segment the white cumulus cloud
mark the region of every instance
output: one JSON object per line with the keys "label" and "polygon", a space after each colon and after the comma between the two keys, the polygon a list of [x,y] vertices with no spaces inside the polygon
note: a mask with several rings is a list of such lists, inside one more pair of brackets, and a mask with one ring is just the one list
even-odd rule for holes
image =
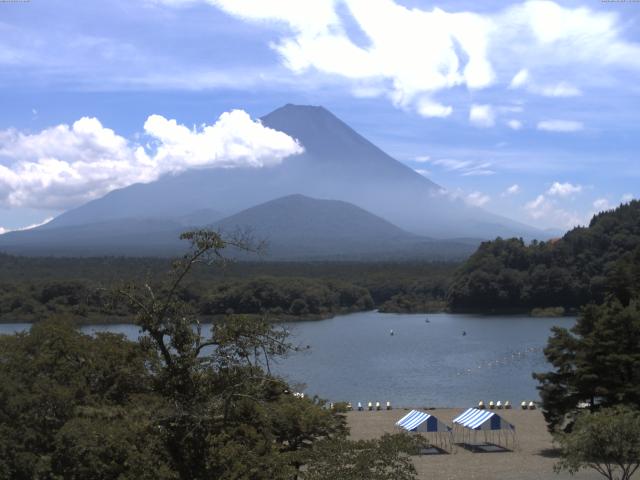
{"label": "white cumulus cloud", "polygon": [[485,205],[490,201],[490,197],[482,192],[476,191],[466,195],[465,200],[469,205],[480,207]]}
{"label": "white cumulus cloud", "polygon": [[514,184],[507,188],[501,195],[502,196],[509,196],[518,194],[521,190],[520,186],[518,184]]}
{"label": "white cumulus cloud", "polygon": [[515,74],[510,83],[510,88],[519,88],[527,84],[529,80],[529,73],[527,69],[521,69]]}
{"label": "white cumulus cloud", "polygon": [[302,152],[303,148],[296,140],[283,133],[266,127],[241,110],[222,113],[216,123],[193,130],[158,115],[150,115],[144,126],[147,142],[144,146],[134,143],[103,126],[98,119],[84,117],[70,125],[63,124],[31,134],[22,133],[14,129],[0,131],[0,205],[8,207],[25,207],[59,209],[69,208],[101,196],[112,190],[135,183],[153,181],[163,174],[198,167],[262,167],[278,163],[287,156]]}
{"label": "white cumulus cloud", "polygon": [[514,119],[512,119],[507,121],[507,125],[510,126],[508,127],[514,130],[519,130],[521,129],[523,125],[521,121]]}
{"label": "white cumulus cloud", "polygon": [[527,69],[522,69],[513,77],[508,88],[513,89],[525,88],[528,92],[548,97],[572,97],[582,95],[582,91],[575,86],[567,82],[563,81],[553,84],[542,84],[534,80],[532,76]]}
{"label": "white cumulus cloud", "polygon": [[231,167],[263,167],[280,163],[283,158],[289,155],[302,152],[302,148],[294,139],[283,133],[264,126],[258,121],[252,120],[248,114],[240,109],[223,113],[214,125],[205,125],[199,130],[191,130],[173,120],[169,120],[159,115],[151,115],[144,124],[145,132],[157,142],[157,149],[151,160],[164,172],[204,166]]}
{"label": "white cumulus cloud", "polygon": [[494,126],[495,122],[495,114],[494,110],[491,105],[483,105],[473,104],[470,109],[469,115],[469,119],[470,123],[477,127],[481,127],[485,128]]}
{"label": "white cumulus cloud", "polygon": [[453,107],[443,105],[439,103],[433,101],[427,98],[423,98],[417,102],[416,108],[419,114],[425,117],[438,117],[442,118],[447,117],[453,112]]}
{"label": "white cumulus cloud", "polygon": [[630,193],[625,193],[627,194],[622,195],[621,200],[622,203],[627,203],[633,200],[635,197],[634,195]]}
{"label": "white cumulus cloud", "polygon": [[528,210],[532,218],[537,219],[543,216],[545,212],[550,209],[551,205],[546,199],[543,195],[538,195],[535,199],[525,204],[525,209]]}
{"label": "white cumulus cloud", "polygon": [[578,88],[568,83],[564,82],[559,83],[554,85],[549,85],[541,87],[535,90],[541,94],[541,95],[549,97],[571,97],[578,96],[582,95],[582,91]]}
{"label": "white cumulus cloud", "polygon": [[50,222],[55,217],[47,217],[47,218],[40,222],[23,227],[19,228],[8,228],[0,227],[0,235],[13,231],[23,231],[32,229],[46,224]]}
{"label": "white cumulus cloud", "polygon": [[[410,108],[427,117],[448,117],[454,109],[434,99],[443,90],[459,87],[477,91],[500,83],[515,88],[531,88],[534,93],[556,97],[580,95],[581,89],[567,81],[563,74],[572,75],[576,65],[597,73],[612,66],[640,71],[640,44],[626,39],[621,16],[615,12],[582,7],[563,6],[551,0],[531,0],[510,5],[492,12],[448,11],[441,8],[409,8],[393,0],[318,0],[307,2],[296,0],[201,0],[243,20],[273,26],[278,37],[270,45],[280,56],[283,65],[296,74],[311,72],[347,79],[358,93],[362,84],[367,85],[366,95],[386,95],[397,107]],[[185,3],[178,0],[156,0],[171,5]],[[355,42],[351,35],[356,28],[362,41]],[[545,78],[543,83],[532,82],[533,75]]]}
{"label": "white cumulus cloud", "polygon": [[[383,94],[389,97],[395,105],[402,107],[413,106],[419,114],[429,117],[445,117],[451,114],[453,108],[433,100],[432,95],[441,90],[463,85],[470,89],[485,88],[495,81],[495,73],[488,58],[489,36],[493,26],[492,20],[471,12],[450,13],[438,8],[431,10],[409,9],[391,0],[347,0],[340,2],[329,0],[306,2],[279,0],[264,1],[208,0],[212,4],[233,15],[252,21],[270,21],[288,26],[290,31],[270,46],[280,54],[285,66],[297,74],[313,69],[325,74],[342,76],[354,82],[371,81],[383,86]],[[369,41],[365,47],[351,41],[344,23],[336,12],[336,3],[345,3],[348,13]]]}
{"label": "white cumulus cloud", "polygon": [[608,199],[604,198],[598,198],[593,202],[593,206],[597,211],[601,211],[610,209],[611,207],[610,203],[609,203]]}
{"label": "white cumulus cloud", "polygon": [[561,120],[547,120],[538,122],[537,127],[538,130],[554,132],[576,132],[584,129],[583,123],[577,121]]}
{"label": "white cumulus cloud", "polygon": [[541,194],[534,199],[528,202],[523,206],[529,217],[535,220],[544,220],[545,224],[549,225],[553,225],[559,228],[571,228],[581,224],[585,224],[586,220],[583,216],[568,211],[558,206],[553,199],[549,199]]}
{"label": "white cumulus cloud", "polygon": [[568,182],[562,183],[558,182],[554,182],[547,192],[548,195],[563,197],[566,197],[578,193],[582,191],[582,185],[574,185]]}

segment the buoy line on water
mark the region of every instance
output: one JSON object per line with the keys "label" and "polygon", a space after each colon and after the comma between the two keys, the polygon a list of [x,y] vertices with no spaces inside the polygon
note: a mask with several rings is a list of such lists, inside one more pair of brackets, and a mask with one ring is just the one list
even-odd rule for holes
{"label": "buoy line on water", "polygon": [[508,352],[498,359],[481,362],[477,364],[475,368],[469,368],[458,371],[455,375],[468,375],[480,369],[489,369],[503,367],[524,360],[534,354],[542,353],[545,348],[541,346],[539,347],[529,347],[521,351],[512,351]]}

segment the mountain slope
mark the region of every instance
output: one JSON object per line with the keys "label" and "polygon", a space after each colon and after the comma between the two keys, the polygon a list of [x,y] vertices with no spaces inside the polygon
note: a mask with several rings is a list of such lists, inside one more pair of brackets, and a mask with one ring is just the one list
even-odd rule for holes
{"label": "mountain slope", "polygon": [[389,222],[347,202],[332,200],[319,200],[296,194],[279,198],[245,210],[215,223],[216,227],[227,229],[238,226],[246,225],[273,238],[291,238],[299,236],[303,238],[320,238],[324,241],[336,236],[343,239],[352,238],[358,240],[364,239],[368,241],[390,241],[417,237],[402,230]]}
{"label": "mountain slope", "polygon": [[285,159],[282,164],[274,167],[194,170],[175,175],[167,175],[150,184],[136,184],[112,193],[61,215],[41,229],[91,223],[129,217],[140,218],[163,218],[179,216],[199,208],[210,208],[228,215],[279,197],[299,193],[312,197],[348,201],[413,233],[440,238],[460,237],[493,238],[497,235],[508,236],[545,237],[544,233],[527,226],[476,208],[442,194],[442,188],[386,154],[322,107],[286,105],[265,116],[262,120],[265,125],[285,132],[298,139],[305,148],[305,152]]}
{"label": "mountain slope", "polygon": [[245,228],[250,229],[255,238],[267,240],[268,245],[267,254],[270,259],[333,259],[346,258],[354,259],[425,258],[465,258],[476,247],[454,242],[445,244],[411,234],[380,218],[354,205],[342,201],[314,199],[300,195],[290,195],[242,211],[218,222],[213,226],[227,232]]}
{"label": "mountain slope", "polygon": [[[437,260],[466,258],[477,245],[460,242],[438,242],[409,233],[382,219],[348,202],[314,199],[300,195],[290,195],[255,206],[213,223],[209,222],[193,223],[188,226],[176,221],[133,219],[118,219],[84,225],[73,225],[47,229],[13,232],[0,236],[0,251],[16,254],[78,256],[112,255],[133,256],[169,256],[182,254],[186,245],[178,239],[181,232],[190,228],[206,226],[231,234],[237,230],[250,231],[255,241],[267,241],[266,260],[327,260],[354,259],[369,260],[419,258]],[[246,258],[257,258],[252,254],[245,255],[231,251],[227,253]],[[207,218],[206,214],[198,218]]]}
{"label": "mountain slope", "polygon": [[40,256],[161,256],[173,255],[184,250],[186,245],[180,242],[178,236],[187,228],[178,221],[146,219],[127,218],[123,219],[111,219],[106,221],[79,225],[60,226],[53,228],[9,232],[0,236],[0,251],[10,254]]}

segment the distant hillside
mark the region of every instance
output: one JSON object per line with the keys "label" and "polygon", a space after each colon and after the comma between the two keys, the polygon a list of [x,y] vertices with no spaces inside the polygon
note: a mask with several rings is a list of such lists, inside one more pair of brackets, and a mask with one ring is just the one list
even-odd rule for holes
{"label": "distant hillside", "polygon": [[273,259],[372,259],[409,258],[458,259],[466,258],[476,246],[460,242],[449,242],[435,241],[406,232],[391,223],[352,204],[343,201],[314,199],[301,195],[290,195],[248,209],[215,223],[214,228],[227,232],[248,227],[257,239],[263,239],[268,242],[267,257]]}
{"label": "distant hillside", "polygon": [[574,309],[590,302],[601,303],[608,293],[615,293],[618,298],[627,300],[640,289],[640,202],[632,201],[613,210],[601,213],[593,217],[587,228],[575,228],[560,239],[546,242],[535,242],[528,246],[520,239],[503,240],[499,238],[494,241],[483,243],[458,271],[448,294],[449,307],[454,311],[515,309],[526,310],[538,307],[562,307]]}
{"label": "distant hillside", "polygon": [[188,228],[177,220],[167,220],[126,218],[86,224],[65,226],[54,228],[9,232],[0,236],[0,251],[11,254],[38,256],[75,256],[79,257],[96,256],[171,256],[185,249],[185,244],[179,240],[179,234]]}
{"label": "distant hillside", "polygon": [[[0,236],[0,250],[12,254],[68,256],[174,256],[182,254],[187,245],[179,240],[180,233],[191,228],[209,227],[230,234],[237,230],[250,230],[256,241],[266,241],[268,245],[265,258],[269,260],[380,260],[401,259],[460,260],[470,255],[478,243],[463,241],[435,241],[406,232],[387,221],[347,202],[314,199],[300,195],[290,195],[242,211],[217,222],[210,221],[217,213],[209,211],[202,211],[174,220],[140,219],[115,219],[105,222],[14,232]],[[230,250],[229,254],[255,260],[255,254],[241,255]]]}

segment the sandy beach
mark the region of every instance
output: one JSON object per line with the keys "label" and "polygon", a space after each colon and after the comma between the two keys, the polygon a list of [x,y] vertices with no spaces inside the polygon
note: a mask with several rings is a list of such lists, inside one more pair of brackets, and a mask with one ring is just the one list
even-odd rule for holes
{"label": "sandy beach", "polygon": [[[595,472],[585,470],[573,476],[567,473],[555,474],[552,467],[556,461],[556,454],[542,414],[539,410],[527,410],[511,409],[496,411],[506,420],[516,426],[519,447],[514,451],[485,453],[475,453],[458,446],[454,454],[422,455],[413,458],[420,479],[464,480],[475,479],[498,479],[521,480],[556,479],[560,480],[577,479],[596,479],[603,478]],[[369,439],[376,438],[387,432],[392,433],[398,431],[394,424],[411,409],[397,409],[389,411],[355,411],[346,413],[352,439]],[[462,409],[441,408],[427,411],[451,426],[451,420],[464,410]],[[640,474],[633,477],[640,478]]]}

